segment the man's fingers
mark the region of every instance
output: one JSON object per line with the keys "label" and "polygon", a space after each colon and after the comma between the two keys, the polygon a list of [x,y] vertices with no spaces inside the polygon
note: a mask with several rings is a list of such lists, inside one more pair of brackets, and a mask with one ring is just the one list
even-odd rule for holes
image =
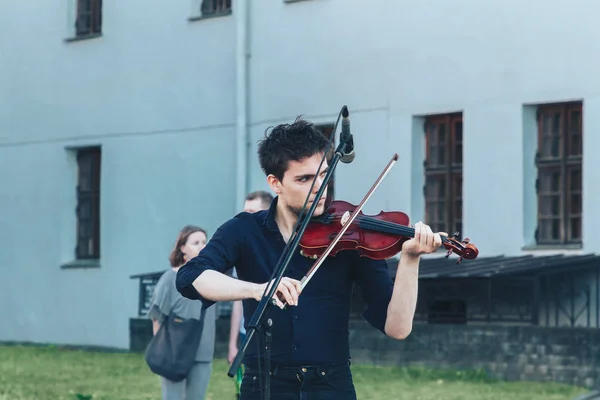
{"label": "man's fingers", "polygon": [[298,295],[296,288],[296,286],[291,282],[287,280],[282,280],[281,284],[285,286],[292,299],[292,302],[288,301],[288,304],[293,305],[297,305]]}
{"label": "man's fingers", "polygon": [[[291,278],[283,277],[278,286],[275,294],[274,299],[276,303],[280,308],[284,308],[284,301],[289,305],[298,305],[298,297],[302,290],[302,286],[299,280],[291,279]],[[273,285],[274,281],[270,281],[267,286],[269,288]]]}
{"label": "man's fingers", "polygon": [[302,286],[300,281],[295,279],[290,278],[286,278],[289,283],[293,285],[295,291],[299,294],[302,292]]}
{"label": "man's fingers", "polygon": [[415,240],[420,242],[422,234],[421,227],[421,223],[419,220],[419,222],[415,224],[414,228],[415,232],[414,237]]}
{"label": "man's fingers", "polygon": [[287,287],[291,294],[294,298],[294,304],[292,305],[298,305],[298,298],[302,291],[302,286],[300,282],[300,281],[293,279],[289,278],[285,278],[282,282],[285,282],[286,287]]}
{"label": "man's fingers", "polygon": [[435,239],[434,238],[433,233],[429,225],[424,225],[424,227],[426,231],[426,236],[425,234],[426,240],[425,244],[428,248],[429,247],[433,244]]}
{"label": "man's fingers", "polygon": [[436,248],[440,247],[442,243],[442,240],[440,234],[436,234],[438,233],[434,234],[434,244]]}
{"label": "man's fingers", "polygon": [[293,305],[294,303],[293,297],[290,292],[288,288],[286,286],[283,281],[279,284],[278,290],[289,305]]}
{"label": "man's fingers", "polygon": [[284,308],[284,304],[283,301],[285,301],[285,300],[282,294],[277,290],[274,295],[273,298],[273,300],[278,307],[282,309]]}
{"label": "man's fingers", "polygon": [[301,294],[302,290],[302,285],[300,281],[294,279],[290,279],[290,283],[291,281],[294,285],[299,296]]}
{"label": "man's fingers", "polygon": [[277,294],[273,297],[275,301],[277,306],[282,309],[284,308],[284,305],[281,300],[280,300],[278,295]]}
{"label": "man's fingers", "polygon": [[418,241],[421,246],[425,246],[427,242],[427,232],[425,228],[425,226],[421,221],[417,224],[416,229],[418,229],[418,236],[416,236]]}

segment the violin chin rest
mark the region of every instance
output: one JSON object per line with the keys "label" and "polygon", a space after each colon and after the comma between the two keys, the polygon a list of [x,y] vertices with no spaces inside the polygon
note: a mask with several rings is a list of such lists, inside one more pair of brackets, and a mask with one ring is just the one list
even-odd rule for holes
{"label": "violin chin rest", "polygon": [[305,250],[300,250],[300,254],[303,256],[313,259],[318,259],[318,255],[317,254],[311,255],[306,254],[304,251]]}

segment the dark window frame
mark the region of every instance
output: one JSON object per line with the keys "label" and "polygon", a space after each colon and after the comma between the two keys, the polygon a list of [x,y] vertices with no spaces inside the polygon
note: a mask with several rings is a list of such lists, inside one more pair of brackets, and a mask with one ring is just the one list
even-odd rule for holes
{"label": "dark window frame", "polygon": [[77,0],[77,4],[75,24],[75,33],[76,37],[96,36],[102,34],[102,0]]}
{"label": "dark window frame", "polygon": [[101,147],[80,148],[77,152],[77,181],[76,194],[77,198],[76,215],[76,235],[75,258],[79,260],[100,259],[100,209]]}
{"label": "dark window frame", "polygon": [[536,245],[582,245],[582,198],[583,192],[582,183],[583,137],[583,103],[579,101],[542,105],[537,108],[537,141],[538,149],[536,154],[535,163],[537,170],[536,188],[537,202],[537,226],[535,235]]}
{"label": "dark window frame", "polygon": [[451,235],[458,233],[458,238],[461,238],[463,209],[462,205],[463,153],[462,145],[463,141],[463,113],[454,113],[434,115],[426,117],[424,125],[425,145],[425,155],[424,166],[425,184],[423,188],[423,194],[425,202],[425,220],[434,232],[445,232]]}
{"label": "dark window frame", "polygon": [[203,0],[201,4],[201,16],[207,16],[226,15],[232,13],[232,4],[233,0]]}

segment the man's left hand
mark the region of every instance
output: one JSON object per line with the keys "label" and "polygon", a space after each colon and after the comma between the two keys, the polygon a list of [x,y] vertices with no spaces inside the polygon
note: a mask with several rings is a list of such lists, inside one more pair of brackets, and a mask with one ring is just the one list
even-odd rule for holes
{"label": "man's left hand", "polygon": [[415,233],[414,238],[406,241],[402,247],[402,253],[413,258],[417,258],[422,255],[436,252],[441,245],[442,242],[441,235],[447,236],[447,233],[442,232],[438,233],[433,233],[430,227],[419,221],[419,222],[414,225]]}

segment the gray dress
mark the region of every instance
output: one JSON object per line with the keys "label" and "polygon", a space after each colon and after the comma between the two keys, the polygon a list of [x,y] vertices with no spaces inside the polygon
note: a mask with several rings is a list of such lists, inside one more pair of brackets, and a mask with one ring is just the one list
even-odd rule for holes
{"label": "gray dress", "polygon": [[[216,317],[216,307],[213,305],[206,310],[203,332],[196,355],[196,361],[186,379],[180,382],[173,382],[161,377],[163,400],[204,399],[210,378],[215,345]],[[191,300],[184,297],[177,291],[175,283],[177,271],[169,268],[160,278],[154,290],[147,316],[151,319],[156,320],[160,323],[172,312],[185,319],[193,318],[200,319],[202,303],[196,300]]]}

